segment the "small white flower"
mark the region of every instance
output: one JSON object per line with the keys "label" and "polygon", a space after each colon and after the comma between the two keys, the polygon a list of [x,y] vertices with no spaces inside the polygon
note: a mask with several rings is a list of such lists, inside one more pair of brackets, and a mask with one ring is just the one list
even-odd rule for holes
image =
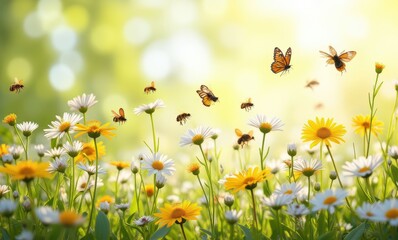
{"label": "small white flower", "polygon": [[392,226],[398,226],[398,201],[395,199],[390,199],[380,203],[376,204],[374,210],[374,215],[372,218],[373,221],[382,222],[387,222]]}
{"label": "small white flower", "polygon": [[293,169],[297,172],[304,175],[304,176],[309,177],[313,175],[316,172],[322,169],[322,164],[320,160],[316,159],[307,160],[302,158],[297,158],[297,159],[294,163]]}
{"label": "small white flower", "polygon": [[225,217],[227,222],[232,225],[238,222],[239,219],[242,214],[242,212],[240,209],[239,211],[233,210],[229,210],[225,212]]}
{"label": "small white flower", "polygon": [[229,207],[231,207],[233,204],[235,200],[234,196],[228,193],[224,196],[224,204],[228,206]]}
{"label": "small white flower", "polygon": [[14,238],[17,240],[33,240],[34,238],[34,236],[32,232],[25,229],[23,229],[21,233]]}
{"label": "small white flower", "polygon": [[25,137],[29,137],[35,129],[37,129],[39,125],[36,123],[32,122],[28,121],[30,122],[23,122],[19,124],[17,124],[17,128],[22,132]]}
{"label": "small white flower", "polygon": [[276,160],[272,160],[267,162],[267,168],[269,168],[271,173],[275,175],[280,172],[282,172],[286,170],[286,164],[284,162]]}
{"label": "small white flower", "polygon": [[11,164],[13,161],[13,156],[9,153],[7,154],[5,154],[1,156],[1,158],[4,164],[9,163],[7,164]]}
{"label": "small white flower", "polygon": [[67,101],[69,102],[67,103],[71,110],[78,111],[82,113],[88,112],[86,111],[91,107],[98,102],[96,99],[95,95],[92,94],[86,95],[84,92],[83,95],[79,96],[76,97],[71,100]]}
{"label": "small white flower", "polygon": [[102,201],[104,202],[100,202],[99,207],[100,210],[106,214],[108,213],[110,209],[110,204],[106,201]]}
{"label": "small white flower", "polygon": [[297,197],[299,193],[302,189],[303,187],[298,183],[294,183],[294,182],[292,183],[286,183],[279,186],[274,190],[274,194],[279,194],[290,195],[292,198],[293,199]]}
{"label": "small white flower", "polygon": [[53,173],[57,172],[64,173],[68,166],[68,158],[66,156],[62,156],[60,157],[56,157],[54,161],[50,163],[50,164],[47,170],[48,172]]}
{"label": "small white flower", "polygon": [[37,144],[39,145],[35,145],[34,147],[39,157],[43,157],[45,154],[45,149],[43,144]]}
{"label": "small white flower", "polygon": [[355,159],[351,162],[346,162],[343,167],[344,171],[344,175],[350,177],[358,177],[367,178],[371,176],[374,171],[378,166],[382,164],[383,160],[381,156],[370,156],[366,158],[362,156],[356,159]]}
{"label": "small white flower", "polygon": [[68,155],[72,157],[76,157],[83,148],[83,143],[79,141],[75,141],[71,144],[70,142],[66,142],[63,146],[63,147]]}
{"label": "small white flower", "polygon": [[49,129],[44,129],[45,134],[43,135],[49,139],[58,138],[62,138],[65,134],[69,133],[73,133],[76,127],[75,125],[83,118],[82,116],[74,113],[70,114],[65,112],[62,117],[56,115],[57,121],[52,121],[51,124],[53,125],[48,125]]}
{"label": "small white flower", "polygon": [[378,203],[373,204],[367,203],[363,203],[362,206],[358,207],[356,210],[356,211],[358,215],[361,219],[365,219],[372,220],[375,214],[375,207]]}
{"label": "small white flower", "polygon": [[271,194],[271,196],[267,198],[263,198],[262,201],[263,204],[272,208],[276,210],[278,210],[283,206],[290,204],[293,200],[294,199],[291,195],[285,194]]}
{"label": "small white flower", "polygon": [[14,159],[18,159],[23,152],[24,152],[24,148],[22,146],[18,145],[12,145],[14,146],[10,146],[8,150],[11,155],[12,153],[12,155]]}
{"label": "small white flower", "polygon": [[144,104],[134,109],[134,113],[137,115],[139,115],[144,112],[148,114],[152,114],[157,108],[161,108],[165,107],[164,102],[162,100],[158,99],[155,102],[147,104]]}
{"label": "small white flower", "polygon": [[191,144],[200,145],[204,142],[205,139],[210,138],[213,134],[213,129],[209,127],[205,127],[201,126],[199,128],[193,129],[188,130],[188,133],[182,136],[180,140],[180,146],[191,145]]}
{"label": "small white flower", "polygon": [[155,179],[156,184],[155,184],[158,188],[162,188],[166,183],[167,180],[165,176],[161,174],[156,174],[156,181]]}
{"label": "small white flower", "polygon": [[172,195],[168,195],[166,198],[167,202],[174,203],[182,202],[181,201],[181,200],[179,196],[174,194]]}
{"label": "small white flower", "polygon": [[309,209],[304,205],[302,204],[293,203],[287,206],[287,214],[288,214],[295,217],[299,217],[304,216],[310,213]]}
{"label": "small white flower", "polygon": [[388,155],[392,158],[396,160],[398,159],[398,146],[391,146],[388,151]]}
{"label": "small white flower", "polygon": [[271,131],[281,131],[282,129],[283,124],[280,119],[274,117],[269,119],[264,115],[259,115],[259,114],[254,118],[249,120],[248,126],[249,125],[259,129],[261,132],[265,134],[270,132]]}
{"label": "small white flower", "polygon": [[134,159],[131,163],[131,170],[133,174],[137,174],[139,171],[139,165]]}
{"label": "small white flower", "polygon": [[148,155],[144,155],[144,159],[142,169],[144,170],[148,170],[148,174],[149,176],[153,174],[157,174],[172,176],[175,171],[174,164],[174,160],[170,159],[165,155],[159,153],[155,153],[155,154]]}
{"label": "small white flower", "polygon": [[120,171],[119,180],[120,183],[123,184],[128,183],[130,179],[131,175],[131,172],[129,171]]}
{"label": "small white flower", "polygon": [[[94,165],[90,165],[87,163],[80,163],[76,166],[80,169],[86,172],[90,175],[94,175],[96,172],[96,166]],[[104,171],[99,165],[98,168],[98,174],[102,174],[106,173],[105,169]]]}
{"label": "small white flower", "polygon": [[11,217],[16,209],[17,205],[13,200],[5,199],[1,199],[0,202],[0,214],[5,217]]}
{"label": "small white flower", "polygon": [[136,220],[134,220],[134,222],[137,226],[141,226],[142,227],[146,225],[154,220],[154,218],[150,216],[144,216]]}
{"label": "small white flower", "polygon": [[11,188],[7,185],[0,185],[0,198],[1,198],[7,193],[11,191]]}
{"label": "small white flower", "polygon": [[348,194],[345,190],[339,189],[337,189],[333,190],[329,189],[324,192],[316,194],[314,198],[311,201],[311,202],[313,206],[312,211],[316,212],[316,211],[324,209],[327,209],[332,215],[334,212],[336,207],[343,204],[345,198]]}
{"label": "small white flower", "polygon": [[[89,175],[86,173],[79,177],[79,178],[77,182],[76,189],[79,192],[83,192],[87,190],[88,190],[93,187],[95,183],[95,179],[94,178],[90,179],[90,182],[88,182],[89,178]],[[102,179],[100,178],[98,178],[97,185],[97,187],[100,187],[104,185]]]}
{"label": "small white flower", "polygon": [[297,153],[297,148],[296,144],[292,143],[290,144],[288,144],[287,147],[287,152],[289,156],[294,157]]}
{"label": "small white flower", "polygon": [[115,209],[120,209],[118,210],[124,211],[128,209],[130,205],[129,203],[122,203],[120,204],[115,204]]}
{"label": "small white flower", "polygon": [[66,154],[66,150],[62,147],[57,147],[46,151],[45,154],[45,156],[50,157],[54,159],[58,157],[58,158]]}
{"label": "small white flower", "polygon": [[42,207],[37,207],[35,210],[36,215],[39,220],[45,225],[47,225],[59,223],[59,212],[54,210],[50,207],[46,206]]}

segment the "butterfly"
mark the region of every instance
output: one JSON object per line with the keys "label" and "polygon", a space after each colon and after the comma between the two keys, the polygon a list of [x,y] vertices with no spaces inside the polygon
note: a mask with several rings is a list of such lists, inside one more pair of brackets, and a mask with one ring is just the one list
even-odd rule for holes
{"label": "butterfly", "polygon": [[216,97],[210,89],[206,86],[205,85],[201,85],[199,90],[196,91],[201,98],[202,98],[202,103],[207,107],[209,107],[210,106],[212,102],[214,102],[218,101],[218,97]]}
{"label": "butterfly", "polygon": [[327,58],[326,63],[329,64],[334,64],[336,68],[339,72],[342,72],[346,70],[345,68],[346,64],[343,62],[348,62],[352,60],[356,55],[356,51],[350,51],[344,52],[344,51],[338,55],[337,54],[336,50],[331,46],[329,46],[329,50],[330,54],[327,53],[322,51],[318,51],[322,54],[323,57]]}
{"label": "butterfly", "polygon": [[291,60],[292,51],[290,47],[287,50],[284,56],[283,53],[278,47],[275,47],[274,51],[274,55],[273,57],[274,61],[271,65],[271,71],[276,74],[282,72],[282,74],[281,75],[291,68],[290,62]]}
{"label": "butterfly", "polygon": [[310,80],[312,81],[307,81],[306,85],[304,86],[307,88],[309,88],[313,90],[314,87],[319,85],[320,83],[316,80]]}

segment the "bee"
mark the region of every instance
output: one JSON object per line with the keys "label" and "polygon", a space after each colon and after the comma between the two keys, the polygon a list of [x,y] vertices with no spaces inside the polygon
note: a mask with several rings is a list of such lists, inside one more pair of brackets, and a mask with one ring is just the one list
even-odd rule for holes
{"label": "bee", "polygon": [[345,62],[348,62],[352,60],[356,55],[356,51],[350,51],[344,52],[344,51],[338,55],[337,54],[336,50],[331,46],[329,46],[329,50],[330,54],[326,53],[327,52],[320,51],[323,57],[327,58],[326,63],[329,64],[334,64],[336,69],[340,72],[342,72],[346,70],[345,67],[346,66]]}
{"label": "bee", "polygon": [[201,85],[199,90],[196,91],[201,98],[202,98],[202,103],[207,107],[209,107],[210,106],[212,102],[214,102],[218,101],[218,97],[216,97],[210,89],[206,86],[205,85]]}
{"label": "bee", "polygon": [[114,115],[113,120],[113,122],[119,122],[119,124],[122,123],[126,122],[128,120],[125,118],[125,114],[123,108],[119,108],[119,114],[118,114],[114,111],[113,110],[111,111]]}
{"label": "bee", "polygon": [[9,90],[12,92],[16,91],[14,92],[18,93],[24,88],[23,81],[17,78],[14,78],[14,83],[10,86]]}
{"label": "bee", "polygon": [[253,131],[252,130],[247,133],[248,134],[243,134],[240,129],[235,129],[235,132],[238,137],[239,137],[237,141],[238,145],[241,145],[243,147],[246,143],[247,145],[250,140],[254,140],[253,133]]}
{"label": "bee", "polygon": [[152,81],[150,86],[144,88],[144,92],[147,94],[151,92],[155,92],[156,90],[154,81]]}
{"label": "bee", "polygon": [[312,91],[314,87],[319,85],[319,82],[316,80],[310,80],[312,81],[307,81],[306,85],[305,86],[306,88],[310,88]]}
{"label": "bee", "polygon": [[183,114],[179,114],[176,118],[176,121],[180,123],[180,125],[181,125],[185,124],[187,120],[191,115],[190,113],[181,113]]}
{"label": "bee", "polygon": [[246,101],[248,102],[245,102],[241,103],[241,109],[245,109],[247,111],[251,110],[251,108],[255,105],[251,102],[251,98],[250,98]]}
{"label": "bee", "polygon": [[276,74],[282,72],[281,76],[282,75],[291,68],[290,61],[291,61],[292,51],[290,47],[287,50],[284,56],[283,52],[277,47],[275,47],[273,57],[274,61],[271,65],[271,71]]}
{"label": "bee", "polygon": [[315,110],[319,110],[323,108],[324,107],[323,103],[320,102],[318,103],[314,106]]}

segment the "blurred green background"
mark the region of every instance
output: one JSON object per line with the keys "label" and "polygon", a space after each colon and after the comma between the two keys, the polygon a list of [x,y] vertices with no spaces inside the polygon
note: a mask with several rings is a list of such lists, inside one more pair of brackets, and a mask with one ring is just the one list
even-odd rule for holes
{"label": "blurred green background", "polygon": [[[395,92],[392,80],[397,77],[398,35],[398,2],[393,0],[379,1],[339,0],[335,1],[205,0],[201,1],[185,0],[96,0],[78,1],[42,0],[38,1],[20,0],[0,1],[0,96],[1,116],[16,112],[19,121],[36,121],[40,126],[33,141],[49,144],[41,132],[56,116],[68,111],[67,101],[83,93],[94,93],[99,103],[89,110],[87,118],[112,121],[111,111],[123,107],[126,112],[127,124],[117,126],[117,137],[107,142],[109,158],[129,160],[145,149],[144,141],[151,143],[149,116],[134,116],[133,108],[162,98],[167,107],[155,112],[155,123],[160,141],[160,150],[175,159],[189,159],[186,154],[194,148],[179,148],[179,139],[188,129],[203,125],[221,129],[220,138],[224,160],[233,156],[231,145],[237,140],[233,129],[240,128],[244,133],[253,128],[246,123],[257,114],[279,117],[285,124],[284,131],[270,134],[268,143],[271,147],[270,157],[278,158],[290,142],[300,143],[301,128],[306,121],[316,116],[331,117],[347,127],[346,144],[340,146],[351,152],[353,141],[360,143],[361,138],[352,135],[351,119],[355,114],[369,114],[367,95],[375,78],[374,63],[378,60],[387,66],[380,79],[385,82],[376,103],[379,118],[387,123],[394,104]],[[321,58],[319,50],[327,51],[330,44],[338,51],[357,50],[357,56],[347,64],[347,72],[341,74],[331,65],[326,66],[325,59]],[[284,53],[288,47],[292,48],[292,69],[282,76],[273,74],[270,69],[274,47],[280,47]],[[204,83],[219,97],[219,102],[208,108],[204,107],[195,91]],[[24,80],[25,87],[20,94],[8,92],[15,76]],[[185,126],[180,126],[175,119],[181,112],[189,112],[192,116]],[[251,97],[255,107],[249,112],[240,109],[240,104]],[[154,80],[158,91],[147,96],[142,90]],[[255,155],[262,136],[255,130],[256,141],[251,143]],[[321,83],[312,90],[304,87],[307,82],[315,79]]]}

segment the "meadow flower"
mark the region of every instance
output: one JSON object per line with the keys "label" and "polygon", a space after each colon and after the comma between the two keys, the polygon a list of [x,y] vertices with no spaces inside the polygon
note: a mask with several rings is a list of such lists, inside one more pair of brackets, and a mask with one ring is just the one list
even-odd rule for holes
{"label": "meadow flower", "polygon": [[297,148],[296,144],[292,143],[293,144],[288,144],[287,147],[287,151],[288,155],[292,157],[296,156],[297,152]]}
{"label": "meadow flower", "polygon": [[154,218],[150,216],[142,216],[142,217],[136,220],[134,220],[134,223],[138,226],[142,227],[148,224],[154,220]]}
{"label": "meadow flower", "polygon": [[18,240],[33,240],[34,238],[34,234],[32,232],[25,229],[23,229],[21,233],[19,235],[15,236],[15,239]]}
{"label": "meadow flower", "polygon": [[[370,115],[365,116],[361,115],[356,115],[352,120],[353,124],[351,125],[356,129],[353,131],[361,136],[363,136],[369,131],[370,127]],[[377,135],[382,132],[384,123],[382,121],[378,121],[376,116],[375,115],[372,121],[372,126],[371,131],[375,136],[379,136]]]}
{"label": "meadow flower", "polygon": [[8,154],[10,153],[6,154],[5,154],[1,156],[1,160],[3,161],[3,164],[10,164],[12,163],[14,158],[13,158],[12,154]]}
{"label": "meadow flower", "polygon": [[395,199],[388,199],[383,202],[376,204],[374,210],[372,220],[379,222],[387,222],[392,226],[398,226],[398,201]]}
{"label": "meadow flower", "polygon": [[56,157],[54,161],[50,163],[49,167],[48,167],[47,171],[51,173],[55,173],[57,172],[64,173],[68,166],[68,158],[64,156],[60,156],[62,157]]}
{"label": "meadow flower", "polygon": [[163,101],[159,99],[158,98],[155,102],[147,104],[144,104],[134,109],[134,113],[137,115],[139,115],[144,112],[148,114],[152,114],[157,108],[161,108],[165,107],[165,105]]}
{"label": "meadow flower", "polygon": [[0,147],[0,156],[1,156],[5,155],[9,153],[8,148],[9,150],[9,146],[5,144],[1,144]]}
{"label": "meadow flower", "polygon": [[[95,165],[91,165],[87,163],[79,163],[78,162],[77,167],[80,169],[86,172],[90,175],[94,175],[96,171],[96,167]],[[105,174],[106,172],[102,167],[98,166],[98,174]]]}
{"label": "meadow flower", "polygon": [[95,95],[92,94],[86,95],[84,92],[83,95],[79,96],[76,97],[71,100],[70,99],[67,103],[71,110],[76,111],[78,111],[84,114],[85,113],[86,113],[88,109],[98,102],[96,99]]}
{"label": "meadow flower", "polygon": [[154,190],[154,185],[152,184],[147,184],[149,185],[145,185],[145,193],[148,197],[152,197],[154,194],[155,188]]}
{"label": "meadow flower", "polygon": [[5,199],[1,199],[0,202],[0,215],[1,215],[8,218],[12,216],[15,211],[17,207],[17,205],[13,200]]}
{"label": "meadow flower", "polygon": [[382,72],[385,67],[385,65],[381,63],[377,62],[375,64],[375,70],[377,74],[383,73]]}
{"label": "meadow flower", "polygon": [[303,204],[291,203],[293,204],[288,205],[287,208],[287,214],[288,214],[295,217],[299,217],[304,216],[310,213],[309,209]]}
{"label": "meadow flower", "polygon": [[165,176],[161,174],[156,174],[155,183],[156,187],[160,189],[161,188],[163,188],[166,183],[167,180]]}
{"label": "meadow flower", "polygon": [[335,206],[336,207],[343,204],[345,198],[348,194],[346,190],[341,189],[337,189],[333,190],[329,189],[324,192],[316,194],[312,200],[311,199],[311,203],[313,206],[312,211],[316,212],[317,211],[324,209],[328,210],[331,214],[333,214],[335,210]]}
{"label": "meadow flower", "polygon": [[63,145],[63,147],[68,155],[73,158],[77,156],[78,156],[79,152],[83,149],[83,143],[79,141],[73,141],[73,143],[67,142]]}
{"label": "meadow flower", "polygon": [[68,211],[68,210],[59,213],[59,219],[58,217],[59,223],[65,227],[72,227],[80,225],[84,223],[85,218],[79,214],[73,211]]}
{"label": "meadow flower", "polygon": [[232,225],[238,222],[238,221],[242,214],[242,210],[236,211],[238,210],[229,210],[225,212],[225,218],[227,222],[228,223]]}
{"label": "meadow flower", "polygon": [[130,167],[133,174],[137,174],[139,171],[139,165],[140,164],[136,163],[137,162],[133,160],[131,163]]}
{"label": "meadow flower", "polygon": [[124,211],[128,209],[130,205],[129,203],[122,203],[118,204],[115,204],[115,209],[119,210]]}
{"label": "meadow flower", "polygon": [[297,197],[299,193],[303,188],[299,183],[294,183],[294,182],[292,183],[287,183],[277,186],[273,193],[275,194],[282,195],[286,195],[291,196],[292,200],[293,199]]}
{"label": "meadow flower", "polygon": [[17,128],[22,132],[25,137],[29,137],[35,129],[37,129],[39,125],[36,123],[32,122],[28,121],[30,122],[23,122],[19,124],[17,124]]}
{"label": "meadow flower", "polygon": [[100,211],[104,212],[105,214],[109,214],[108,213],[110,209],[110,204],[106,201],[102,201],[104,202],[100,202],[99,207]]}
{"label": "meadow flower", "polygon": [[391,146],[388,151],[388,155],[392,158],[396,160],[398,159],[398,146]]}
{"label": "meadow flower", "polygon": [[[78,182],[77,180],[76,190],[79,192],[83,192],[88,190],[94,186],[94,179],[91,179],[89,183],[89,174],[86,173],[79,177]],[[100,178],[98,178],[97,185],[97,187],[103,186],[104,185],[102,179]]]}
{"label": "meadow flower", "polygon": [[90,120],[86,125],[80,124],[76,124],[76,128],[75,129],[78,133],[74,137],[78,137],[86,133],[87,133],[89,137],[95,139],[101,136],[101,135],[107,137],[108,139],[113,136],[115,136],[116,135],[110,131],[117,129],[114,127],[109,127],[110,123],[106,123],[102,125],[100,121],[94,120]]}
{"label": "meadow flower", "polygon": [[167,225],[167,227],[171,227],[174,223],[181,224],[188,220],[196,220],[197,215],[200,215],[201,207],[198,207],[196,203],[192,203],[188,201],[185,201],[181,203],[171,204],[166,203],[163,208],[160,208],[160,212],[153,214],[157,217],[159,217],[159,219],[156,223],[161,227],[165,225]]}
{"label": "meadow flower", "polygon": [[45,151],[46,151],[43,144],[38,144],[34,146],[34,150],[35,149],[37,154],[40,158],[44,156],[45,155]]}
{"label": "meadow flower", "polygon": [[111,161],[110,164],[116,167],[118,171],[119,171],[130,166],[128,163],[121,161]]}
{"label": "meadow flower", "polygon": [[99,207],[102,202],[108,202],[106,203],[111,204],[115,201],[114,200],[110,195],[105,195],[103,196],[97,200],[97,207]]}
{"label": "meadow flower", "polygon": [[371,176],[376,168],[382,164],[383,160],[381,156],[370,156],[366,158],[362,156],[356,159],[355,159],[351,162],[346,162],[343,166],[344,174],[349,177],[358,177],[367,178]]}
{"label": "meadow flower", "polygon": [[28,182],[34,179],[35,178],[50,178],[52,175],[47,171],[49,164],[48,162],[43,162],[39,163],[28,160],[26,161],[18,161],[15,165],[7,164],[5,164],[4,168],[2,165],[0,168],[0,172],[10,175],[12,179],[17,180],[22,180],[26,182]]}
{"label": "meadow flower", "polygon": [[23,197],[24,200],[21,205],[22,205],[23,209],[27,212],[28,212],[32,209],[32,205],[30,199],[26,196]]}
{"label": "meadow flower", "polygon": [[15,160],[19,158],[22,153],[24,152],[24,148],[22,146],[18,145],[13,145],[8,148],[9,153],[12,155]]}
{"label": "meadow flower", "polygon": [[249,125],[259,129],[262,133],[266,134],[270,132],[271,131],[281,131],[282,129],[283,124],[280,119],[274,117],[269,119],[264,115],[256,115],[256,117],[252,119],[249,120]]}
{"label": "meadow flower", "polygon": [[187,133],[181,137],[180,142],[180,146],[191,145],[191,144],[200,145],[204,142],[205,139],[210,138],[213,134],[213,130],[211,129],[213,128],[200,126],[195,129],[189,129]]}
{"label": "meadow flower", "polygon": [[62,147],[57,147],[46,151],[45,154],[45,156],[53,158],[53,159],[58,158],[66,154],[66,150]]}
{"label": "meadow flower", "polygon": [[147,170],[149,176],[153,174],[159,175],[157,174],[172,176],[175,171],[174,164],[174,160],[170,159],[165,155],[158,153],[153,153],[155,154],[148,155],[144,155],[144,159],[142,167],[143,170]]}
{"label": "meadow flower", "polygon": [[52,121],[51,124],[53,125],[48,125],[49,129],[44,129],[45,134],[43,135],[49,139],[57,138],[61,138],[66,134],[73,133],[75,129],[75,125],[83,118],[82,116],[74,113],[70,114],[71,113],[64,113],[62,117],[56,115],[57,121]]}
{"label": "meadow flower", "polygon": [[[75,159],[76,162],[80,162],[85,163],[86,161],[87,160],[91,162],[95,161],[96,157],[96,153],[95,146],[93,141],[89,142],[83,143],[83,147]],[[106,151],[105,146],[104,146],[102,141],[98,141],[97,144],[98,158],[100,158],[106,154]]]}
{"label": "meadow flower", "polygon": [[234,173],[232,177],[227,177],[225,182],[224,185],[227,191],[228,190],[232,190],[233,193],[246,189],[252,190],[258,185],[256,184],[263,181],[269,177],[270,173],[269,169],[261,170],[257,167],[251,167],[247,170],[244,170],[238,173]]}
{"label": "meadow flower", "polygon": [[50,207],[46,206],[41,206],[43,207],[37,207],[35,210],[36,215],[39,220],[45,225],[55,224],[59,222],[59,212],[54,210]]}
{"label": "meadow flower", "polygon": [[375,207],[378,203],[373,204],[367,203],[363,203],[362,206],[358,207],[356,210],[357,215],[362,219],[372,220],[375,214]]}
{"label": "meadow flower", "polygon": [[12,113],[4,117],[4,119],[2,121],[3,123],[8,124],[11,126],[15,126],[17,117],[16,114]]}
{"label": "meadow flower", "polygon": [[308,120],[308,123],[304,125],[302,132],[302,137],[301,137],[304,142],[312,142],[310,146],[311,148],[315,146],[320,143],[324,143],[328,146],[331,146],[331,142],[338,144],[345,141],[341,138],[346,132],[345,127],[342,125],[334,123],[332,118],[325,119],[323,118],[319,119],[318,116],[315,121],[312,120]]}
{"label": "meadow flower", "polygon": [[188,166],[187,170],[194,175],[198,175],[200,172],[200,165],[197,163],[192,163]]}
{"label": "meadow flower", "polygon": [[286,164],[284,162],[277,160],[272,160],[267,162],[267,168],[269,168],[270,172],[274,175],[275,175],[280,172],[282,172],[286,170]]}
{"label": "meadow flower", "polygon": [[10,192],[11,189],[10,186],[6,185],[0,185],[0,199],[5,196],[6,193]]}
{"label": "meadow flower", "polygon": [[172,203],[176,203],[181,202],[181,200],[179,196],[174,194],[170,195],[169,194],[166,198],[167,202]]}
{"label": "meadow flower", "polygon": [[302,175],[309,177],[316,173],[322,169],[322,164],[320,160],[316,159],[306,160],[302,158],[298,158],[298,160],[294,162],[294,167],[293,165],[294,173],[296,179]]}
{"label": "meadow flower", "polygon": [[229,207],[231,207],[234,203],[235,199],[233,195],[227,193],[224,197],[224,204]]}

